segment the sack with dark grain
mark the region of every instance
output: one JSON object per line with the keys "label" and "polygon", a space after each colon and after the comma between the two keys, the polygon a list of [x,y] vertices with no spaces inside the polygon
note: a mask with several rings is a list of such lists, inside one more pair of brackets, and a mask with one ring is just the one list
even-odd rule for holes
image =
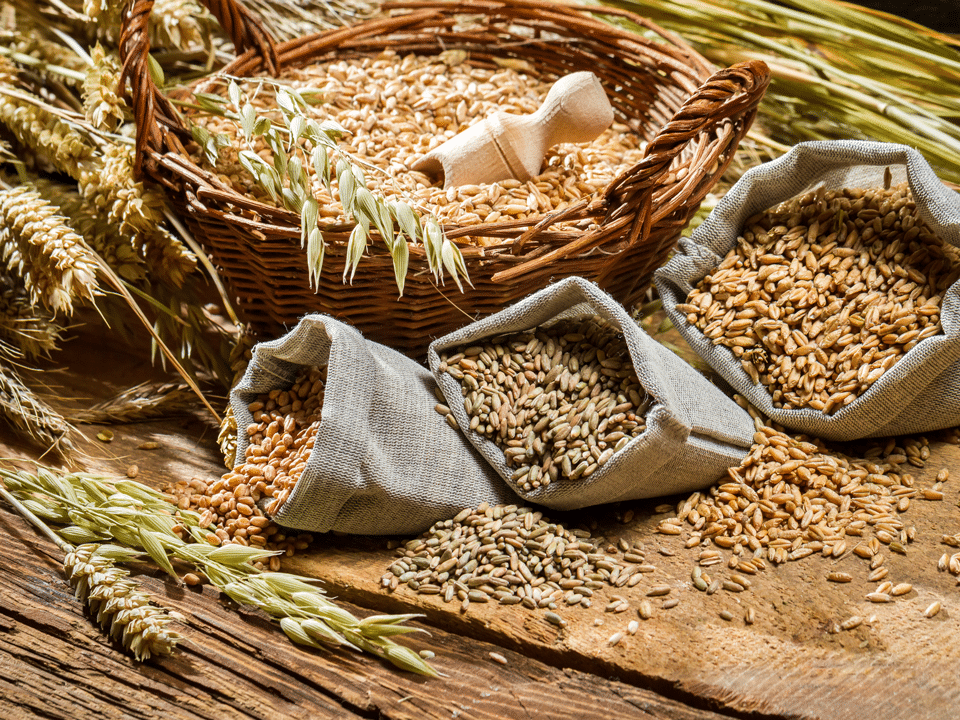
{"label": "sack with dark grain", "polygon": [[618,303],[590,282],[574,277],[558,282],[504,310],[432,342],[428,355],[430,367],[460,428],[506,482],[527,501],[562,510],[683,492],[705,487],[739,464],[751,448],[754,424],[749,415],[680,358],[647,335]]}
{"label": "sack with dark grain", "polygon": [[283,338],[258,344],[244,377],[231,392],[230,401],[238,423],[237,458],[246,458],[245,471],[264,484],[265,511],[281,526],[315,532],[337,531],[368,535],[415,534],[471,505],[515,502],[516,497],[463,436],[436,412],[435,381],[427,369],[396,351],[364,339],[356,329],[323,315],[308,315]]}
{"label": "sack with dark grain", "polygon": [[786,427],[826,439],[843,440],[923,432],[960,425],[960,195],[945,187],[919,153],[905,146],[866,142],[803,142],[782,158],[747,171],[667,264],[655,273],[655,282],[669,317],[695,351],[761,412]]}

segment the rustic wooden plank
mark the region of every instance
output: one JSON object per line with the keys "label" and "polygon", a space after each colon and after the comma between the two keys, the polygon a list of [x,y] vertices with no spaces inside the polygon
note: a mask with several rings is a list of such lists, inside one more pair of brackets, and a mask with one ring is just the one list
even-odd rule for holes
{"label": "rustic wooden plank", "polygon": [[[139,664],[132,661],[94,627],[60,576],[60,559],[54,546],[38,537],[14,514],[0,509],[0,533],[7,548],[0,563],[0,697],[21,712],[45,717],[174,719],[235,717],[320,718],[382,717],[397,720],[448,717],[497,718],[533,715],[543,718],[677,718],[681,720],[715,720],[724,716],[687,706],[645,690],[583,672],[553,668],[526,655],[433,629],[429,637],[411,638],[410,646],[437,651],[436,667],[445,676],[429,680],[399,671],[371,657],[348,652],[323,654],[294,647],[265,616],[222,599],[213,588],[178,588],[161,576],[138,575],[146,589],[186,616],[185,639],[174,656]],[[509,660],[505,667],[493,661],[488,654],[496,650]],[[352,613],[365,614],[363,609],[347,604]]]}
{"label": "rustic wooden plank", "polygon": [[[571,623],[561,631],[523,608],[473,605],[465,616],[435,597],[417,597],[411,592],[383,593],[378,580],[393,556],[384,539],[323,536],[309,552],[288,561],[286,568],[324,579],[331,593],[368,611],[423,612],[433,636],[415,641],[438,652],[437,665],[463,685],[415,684],[367,659],[332,654],[321,672],[288,659],[291,647],[276,630],[245,614],[241,632],[232,613],[190,592],[177,599],[198,630],[213,637],[218,650],[203,662],[225,668],[245,653],[265,653],[280,667],[295,662],[294,673],[320,673],[304,678],[355,712],[401,717],[411,708],[444,714],[467,711],[443,705],[437,698],[467,697],[470,685],[460,666],[480,667],[501,679],[524,657],[536,657],[554,695],[561,699],[559,668],[564,668],[564,693],[591,698],[615,696],[644,709],[644,687],[701,707],[723,708],[724,712],[805,718],[939,718],[957,697],[955,678],[960,667],[960,591],[948,574],[936,572],[936,560],[947,547],[937,543],[941,534],[960,531],[960,512],[956,506],[960,484],[960,449],[936,442],[926,469],[914,471],[919,487],[928,487],[940,466],[952,469],[944,502],[915,501],[905,517],[919,532],[906,557],[886,552],[891,580],[912,582],[915,591],[889,605],[871,605],[863,597],[871,589],[865,563],[850,554],[838,560],[813,557],[759,574],[749,592],[706,596],[691,588],[690,571],[697,557],[676,539],[655,535],[657,500],[590,509],[570,515],[570,522],[596,522],[596,534],[642,542],[658,570],[627,594],[632,611],[615,617],[601,612],[612,590],[600,591],[592,609],[561,610]],[[119,473],[136,461],[144,481],[156,487],[194,474],[212,477],[221,472],[215,427],[201,417],[187,421],[113,427],[117,437],[109,446],[93,441],[86,446],[87,466]],[[144,364],[132,355],[109,362],[113,372],[95,388],[78,369],[48,375],[69,394],[103,392],[143,380]],[[647,588],[654,583],[669,583],[681,605],[665,611],[654,598],[655,616],[613,648],[605,640],[631,620]],[[852,631],[830,635],[827,627],[854,614],[878,618]],[[826,582],[825,574],[834,569],[852,573],[854,581],[844,586]],[[930,621],[919,614],[934,598],[942,601],[944,610]],[[488,647],[511,658],[506,669],[491,665]],[[603,676],[620,680],[599,694],[588,689]],[[757,624],[745,627],[741,617],[746,604],[757,610]],[[158,451],[138,451],[139,442],[156,438],[164,446]],[[734,613],[735,621],[726,623],[717,615],[724,608]],[[630,523],[619,522],[626,511],[635,513]],[[479,705],[481,712],[495,712],[490,702]],[[0,447],[0,453],[17,453],[18,447]],[[475,669],[469,682],[483,686]],[[269,687],[278,687],[276,677],[263,679]],[[658,554],[658,547],[673,553],[670,557]]]}

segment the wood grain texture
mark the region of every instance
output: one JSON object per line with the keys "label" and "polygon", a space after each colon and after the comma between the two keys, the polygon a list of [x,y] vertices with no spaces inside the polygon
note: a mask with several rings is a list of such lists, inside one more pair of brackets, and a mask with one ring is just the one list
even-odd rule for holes
{"label": "wood grain texture", "polygon": [[[936,441],[926,468],[913,470],[919,488],[929,487],[941,466],[952,470],[943,502],[914,500],[903,519],[916,527],[917,539],[903,556],[884,550],[892,582],[911,582],[914,590],[890,604],[872,605],[863,598],[872,588],[866,562],[849,553],[837,560],[815,556],[758,574],[747,592],[706,595],[693,589],[689,576],[698,556],[678,539],[652,533],[662,517],[654,508],[677,497],[600,507],[556,518],[568,525],[594,524],[597,536],[642,543],[655,570],[635,588],[599,591],[591,609],[558,609],[570,623],[561,630],[524,608],[473,604],[466,614],[436,597],[421,597],[406,589],[387,595],[378,582],[395,555],[384,538],[321,536],[309,551],[285,561],[285,569],[321,578],[329,592],[357,612],[421,612],[430,634],[413,637],[409,644],[438,652],[434,664],[447,676],[431,682],[412,677],[369,657],[346,653],[317,654],[294,648],[277,628],[255,613],[221,603],[213,590],[177,589],[152,576],[143,576],[148,587],[190,619],[179,656],[136,666],[95,630],[59,577],[59,557],[16,517],[0,511],[0,533],[5,549],[0,566],[0,699],[26,716],[58,717],[75,704],[78,718],[305,717],[449,718],[454,717],[648,717],[709,718],[711,710],[743,717],[785,717],[815,720],[953,719],[960,692],[960,590],[954,577],[935,569],[940,553],[957,551],[939,543],[942,534],[960,532],[960,448]],[[113,443],[80,443],[88,468],[119,474],[136,462],[142,481],[157,487],[195,475],[211,478],[223,472],[213,426],[200,415],[192,419],[113,426]],[[69,397],[98,399],[151,377],[148,365],[133,354],[107,353],[94,342],[78,343],[72,370],[44,372],[43,381]],[[605,641],[637,616],[637,608],[652,584],[669,584],[680,606],[665,611],[653,597],[654,616],[612,648]],[[834,635],[827,628],[855,614],[876,620]],[[611,593],[625,596],[631,609],[620,616],[602,612]],[[0,456],[21,455],[25,449],[7,435],[0,435]],[[854,581],[839,585],[825,579],[833,569],[851,573]],[[921,611],[936,598],[944,605],[939,615],[926,620]],[[758,621],[749,627],[741,620],[746,606],[754,607]],[[144,440],[159,441],[158,450],[138,450]],[[508,666],[493,663],[491,650],[506,656]],[[721,564],[707,570],[720,578],[728,573]],[[734,613],[731,623],[719,618],[721,609]]]}
{"label": "wood grain texture", "polygon": [[[636,718],[694,720],[719,720],[723,715],[690,707],[647,690],[574,670],[559,669],[506,649],[433,629],[407,644],[437,652],[434,664],[444,677],[430,680],[399,671],[375,659],[350,652],[322,653],[302,650],[290,644],[276,626],[251,608],[238,608],[211,588],[178,588],[158,577],[143,574],[137,578],[166,606],[185,614],[184,641],[173,656],[136,664],[95,627],[60,576],[60,558],[54,546],[40,539],[17,517],[3,509],[0,513],[0,532],[6,551],[0,559],[0,717],[12,709],[16,716],[87,719],[116,718],[220,720],[224,718],[383,718],[393,720],[421,720],[425,718]],[[508,659],[506,667],[493,661],[488,653],[496,651]],[[360,607],[345,605],[352,613],[369,614]]]}

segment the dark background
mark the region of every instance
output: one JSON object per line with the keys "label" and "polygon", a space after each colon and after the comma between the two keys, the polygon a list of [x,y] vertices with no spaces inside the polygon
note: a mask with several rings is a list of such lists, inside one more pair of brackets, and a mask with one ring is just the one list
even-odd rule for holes
{"label": "dark background", "polygon": [[922,24],[945,33],[960,33],[960,0],[851,0],[863,6],[891,13]]}

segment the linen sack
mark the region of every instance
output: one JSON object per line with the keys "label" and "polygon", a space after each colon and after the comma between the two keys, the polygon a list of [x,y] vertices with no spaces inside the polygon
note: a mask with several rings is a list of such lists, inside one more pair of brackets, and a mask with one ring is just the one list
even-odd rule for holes
{"label": "linen sack", "polygon": [[485,501],[492,504],[516,502],[515,495],[468,442],[435,411],[434,379],[425,367],[391,349],[364,339],[357,330],[330,317],[316,314],[304,317],[294,329],[280,339],[256,345],[246,373],[229,395],[238,426],[237,457],[244,458],[249,441],[243,429],[254,421],[247,407],[260,393],[289,388],[304,365],[328,368],[321,420],[314,445],[301,477],[273,520],[284,527],[316,532],[336,531],[366,535],[417,534],[436,522]]}
{"label": "linen sack", "polygon": [[656,272],[654,281],[669,317],[694,350],[756,408],[783,426],[821,438],[843,441],[880,436],[918,433],[960,425],[960,284],[956,283],[946,292],[941,305],[942,334],[924,339],[904,355],[858,398],[830,416],[816,409],[776,409],[765,385],[754,384],[728,347],[713,344],[676,309],[705,275],[712,271],[735,245],[747,218],[794,197],[816,189],[883,187],[885,170],[889,168],[893,184],[908,182],[922,218],[944,242],[960,247],[960,195],[946,188],[918,152],[904,145],[857,141],[803,142],[778,159],[751,169],[737,182],[690,238],[681,240],[679,250],[670,261]]}
{"label": "linen sack", "polygon": [[[570,277],[548,287],[502,311],[434,341],[428,349],[428,362],[455,418],[465,434],[514,491],[528,501],[559,510],[570,510],[599,504],[679,493],[706,487],[742,461],[751,447],[755,424],[749,415],[684,361],[647,335],[618,303],[592,283],[579,277]],[[646,430],[613,455],[609,461],[586,479],[562,479],[526,492],[508,480],[513,471],[507,465],[503,451],[493,442],[469,427],[461,384],[451,375],[439,370],[442,349],[473,344],[484,338],[528,330],[560,319],[596,314],[614,323],[623,333],[640,384],[653,400],[646,417]]]}

